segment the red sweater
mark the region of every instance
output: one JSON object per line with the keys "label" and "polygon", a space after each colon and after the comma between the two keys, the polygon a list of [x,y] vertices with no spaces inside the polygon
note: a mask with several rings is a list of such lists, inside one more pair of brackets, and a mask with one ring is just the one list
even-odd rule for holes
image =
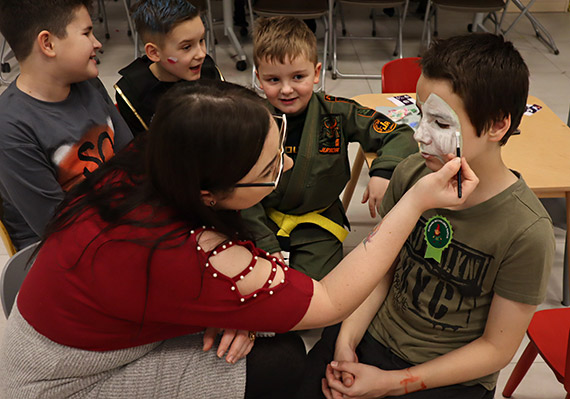
{"label": "red sweater", "polygon": [[[156,250],[149,262],[150,247],[135,242],[141,240],[152,242],[174,227],[146,228],[123,226],[101,233],[107,224],[92,210],[86,212],[71,226],[51,236],[40,251],[38,257],[22,285],[17,302],[21,314],[40,334],[60,344],[87,350],[106,351],[132,347],[201,331],[206,327],[216,327],[279,332],[288,331],[299,322],[307,310],[313,293],[312,279],[303,274],[283,266],[285,281],[273,288],[268,288],[269,283],[250,295],[242,297],[235,284],[239,277],[231,278],[214,269],[208,262],[209,255],[197,246],[196,237],[204,228],[192,231]],[[248,242],[239,241],[227,245],[246,245],[255,256],[269,258],[265,253]],[[142,217],[148,216],[149,207],[141,207],[134,212]],[[249,266],[241,274],[248,274]]]}

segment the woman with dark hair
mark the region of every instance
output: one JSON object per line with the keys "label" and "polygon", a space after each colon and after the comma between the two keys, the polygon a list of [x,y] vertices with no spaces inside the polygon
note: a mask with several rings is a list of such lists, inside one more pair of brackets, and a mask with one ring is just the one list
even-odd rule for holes
{"label": "woman with dark hair", "polygon": [[[251,91],[229,83],[211,82],[176,86],[161,100],[149,133],[97,170],[66,199],[47,233],[36,260],[21,289],[9,319],[0,356],[3,367],[1,375],[6,397],[106,397],[153,398],[166,397],[219,398],[290,397],[302,372],[304,350],[295,339],[285,335],[259,341],[245,360],[231,365],[200,349],[204,327],[281,332],[327,326],[344,319],[363,301],[386,272],[421,213],[428,208],[460,205],[478,183],[466,162],[450,161],[438,172],[428,175],[412,188],[361,245],[319,283],[293,270],[254,246],[241,224],[238,210],[252,206],[273,190],[292,165],[283,148],[286,126],[285,117],[272,118],[262,101]],[[463,198],[458,200],[456,175],[461,164]]]}

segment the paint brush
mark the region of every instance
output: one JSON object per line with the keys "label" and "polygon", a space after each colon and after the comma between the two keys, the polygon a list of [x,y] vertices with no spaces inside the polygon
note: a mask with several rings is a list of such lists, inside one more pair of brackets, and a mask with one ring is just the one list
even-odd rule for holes
{"label": "paint brush", "polygon": [[[456,155],[461,159],[460,137],[460,134],[457,130],[455,133],[456,137]],[[458,198],[462,198],[461,178],[461,166],[457,174],[458,192]]]}

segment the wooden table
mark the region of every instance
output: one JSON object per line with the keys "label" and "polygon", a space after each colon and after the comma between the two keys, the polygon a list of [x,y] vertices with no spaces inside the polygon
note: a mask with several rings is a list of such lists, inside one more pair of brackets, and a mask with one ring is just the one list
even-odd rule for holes
{"label": "wooden table", "polygon": [[[542,109],[531,116],[524,116],[519,127],[521,134],[510,137],[506,145],[502,149],[503,160],[508,167],[521,173],[526,183],[539,198],[566,198],[566,222],[567,226],[566,243],[568,243],[570,222],[570,128],[547,106],[539,99],[533,96],[529,96],[527,103],[541,105]],[[363,105],[373,108],[380,106],[390,106],[395,105],[386,99],[396,94],[365,94],[354,97],[353,99]],[[568,266],[570,258],[570,251],[565,250],[564,262],[563,303],[566,307],[570,304],[569,291],[569,279]],[[368,166],[375,157],[376,153],[367,153],[366,158]],[[415,93],[407,93],[411,96],[415,98]]]}

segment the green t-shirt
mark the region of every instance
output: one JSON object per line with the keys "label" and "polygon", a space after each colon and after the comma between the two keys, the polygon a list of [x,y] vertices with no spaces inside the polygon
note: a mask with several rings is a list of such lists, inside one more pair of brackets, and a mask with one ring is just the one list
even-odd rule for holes
{"label": "green t-shirt", "polygon": [[[420,364],[463,346],[478,338],[483,334],[494,292],[507,299],[527,304],[537,305],[543,301],[555,249],[551,218],[520,176],[518,181],[491,199],[465,210],[456,211],[441,209],[430,210],[423,214],[401,250],[389,294],[368,329],[371,335],[398,356],[414,364]],[[417,180],[430,172],[419,154],[410,156],[396,168],[382,204],[381,214],[385,215]],[[424,257],[427,246],[424,234],[426,222],[435,215],[441,215],[449,221],[453,232],[451,243],[443,251],[440,262]],[[499,373],[464,383],[468,385],[481,384],[488,389],[494,388]]]}

